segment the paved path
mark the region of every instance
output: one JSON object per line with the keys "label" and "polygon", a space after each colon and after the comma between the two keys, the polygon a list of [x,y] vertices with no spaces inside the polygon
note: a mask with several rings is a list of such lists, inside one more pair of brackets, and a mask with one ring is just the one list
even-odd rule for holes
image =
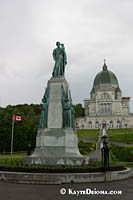
{"label": "paved path", "polygon": [[129,167],[131,168],[131,175],[133,178],[133,167]]}
{"label": "paved path", "polygon": [[96,143],[98,141],[87,138],[83,138],[85,139],[79,139],[79,141],[88,142],[92,143]]}
{"label": "paved path", "polygon": [[109,143],[115,144],[121,146],[133,146],[133,144],[122,143],[118,142],[111,142]]}
{"label": "paved path", "polygon": [[[92,143],[96,143],[98,141],[87,138],[83,138],[85,139],[81,139],[78,141],[88,142]],[[133,144],[122,143],[118,142],[111,142],[109,143],[115,144],[121,146],[133,146]]]}
{"label": "paved path", "polygon": [[[16,184],[6,183],[0,182],[0,199],[3,200],[71,200],[121,200],[132,200],[133,198],[133,177],[122,181],[109,182],[103,183],[96,183],[76,184],[72,184],[52,185],[32,185]],[[92,195],[80,195],[78,196],[70,194],[68,196],[68,190],[69,188],[73,190],[81,190],[90,189],[94,190],[95,187],[97,191],[98,190],[108,190],[106,191],[115,190],[122,190],[123,194],[121,195],[96,195],[98,194]],[[61,188],[65,188],[67,192],[67,194],[63,195],[60,194],[60,190]]]}

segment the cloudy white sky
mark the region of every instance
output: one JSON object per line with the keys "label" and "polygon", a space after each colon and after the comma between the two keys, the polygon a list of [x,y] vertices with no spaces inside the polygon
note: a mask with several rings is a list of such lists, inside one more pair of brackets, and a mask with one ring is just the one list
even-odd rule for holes
{"label": "cloudy white sky", "polygon": [[92,87],[95,75],[102,69],[104,59],[105,59],[109,70],[114,72],[118,79],[120,87],[123,93],[123,96],[131,96],[131,109],[133,113],[133,43],[133,0],[0,0],[0,106],[23,104],[40,103],[48,80],[51,76],[54,64],[54,61],[52,57],[52,52],[55,47],[56,41],[60,41],[65,44],[68,61],[66,68],[66,78],[69,83],[72,93],[73,103],[83,103],[83,98],[89,98],[90,91]]}

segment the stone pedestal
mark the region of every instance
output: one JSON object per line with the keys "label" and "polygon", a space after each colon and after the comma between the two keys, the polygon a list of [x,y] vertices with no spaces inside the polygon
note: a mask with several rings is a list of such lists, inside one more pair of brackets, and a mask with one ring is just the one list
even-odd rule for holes
{"label": "stone pedestal", "polygon": [[62,88],[64,89],[65,93],[68,93],[69,87],[67,81],[66,82],[65,78],[51,78],[48,82],[48,86],[46,87],[50,87],[50,96],[49,94],[50,101],[48,109],[48,128],[62,128],[63,124],[63,116],[62,99]]}
{"label": "stone pedestal", "polygon": [[62,78],[51,78],[48,82],[47,88],[49,88],[49,101],[47,119],[47,127],[43,128],[39,128],[38,131],[36,139],[36,147],[33,154],[31,156],[27,157],[24,159],[26,163],[37,164],[55,165],[58,164],[68,164],[75,165],[73,164],[81,165],[87,163],[88,163],[88,158],[85,157],[81,155],[78,149],[78,141],[76,132],[73,127],[63,127],[63,119],[62,90],[63,88],[63,90],[68,99],[70,99],[69,85],[68,84],[64,77]]}
{"label": "stone pedestal", "polygon": [[52,128],[50,129],[38,129],[38,133],[36,139],[36,147],[33,154],[30,156],[25,158],[25,161],[28,162],[30,161],[31,164],[45,164],[49,165],[64,164],[73,165],[75,164],[80,165],[87,162],[86,158],[80,154],[78,149],[77,142],[78,144],[76,132],[72,129],[71,128],[63,129],[56,128]]}

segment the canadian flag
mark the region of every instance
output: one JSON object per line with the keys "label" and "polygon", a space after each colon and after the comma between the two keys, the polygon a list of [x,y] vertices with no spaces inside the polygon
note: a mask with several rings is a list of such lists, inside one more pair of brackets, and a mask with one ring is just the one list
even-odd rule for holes
{"label": "canadian flag", "polygon": [[20,116],[14,116],[14,120],[21,121],[22,119],[22,117]]}

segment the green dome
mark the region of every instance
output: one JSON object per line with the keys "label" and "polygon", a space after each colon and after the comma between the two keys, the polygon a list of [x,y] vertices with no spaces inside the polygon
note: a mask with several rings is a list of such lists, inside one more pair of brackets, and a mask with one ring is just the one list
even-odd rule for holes
{"label": "green dome", "polygon": [[97,74],[94,80],[94,83],[93,88],[97,87],[95,86],[100,86],[102,84],[112,84],[117,86],[118,88],[119,86],[118,81],[114,73],[108,70],[106,65],[104,62],[103,70]]}

